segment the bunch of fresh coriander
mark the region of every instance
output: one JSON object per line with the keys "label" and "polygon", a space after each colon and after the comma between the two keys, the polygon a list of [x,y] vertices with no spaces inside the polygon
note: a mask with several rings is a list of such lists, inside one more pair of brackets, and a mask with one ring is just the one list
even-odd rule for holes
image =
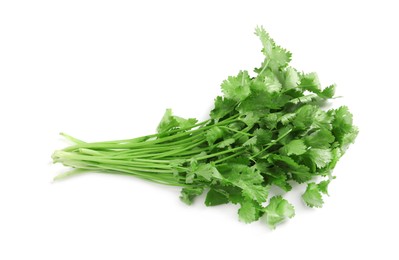
{"label": "bunch of fresh coriander", "polygon": [[292,54],[274,43],[263,27],[257,27],[255,33],[262,42],[265,59],[260,67],[255,69],[255,76],[251,76],[247,71],[241,71],[235,76],[230,76],[220,85],[225,96],[218,96],[215,100],[215,104],[208,120],[200,122],[193,118],[187,119],[176,116],[168,109],[159,124],[157,133],[132,139],[102,142],[88,143],[64,134],[69,139],[76,144],[53,153],[53,161],[73,168],[70,172],[60,175],[59,178],[82,172],[99,172],[125,174],[163,184],[182,187],[181,200],[190,205],[196,196],[206,192],[205,205],[210,206],[231,203],[241,205],[238,211],[239,219],[246,223],[255,221],[262,217],[271,228],[275,228],[276,224],[294,216],[294,207],[280,195],[269,198],[270,187],[275,186],[288,193],[296,183],[306,183],[307,187],[301,199],[310,207],[321,207],[323,203],[322,194],[327,194],[327,188],[333,177],[332,172],[337,162],[357,136],[358,130],[352,123],[352,115],[345,106],[325,111],[320,108],[326,101],[334,96],[335,85],[322,89],[315,73],[304,74],[289,66]]}

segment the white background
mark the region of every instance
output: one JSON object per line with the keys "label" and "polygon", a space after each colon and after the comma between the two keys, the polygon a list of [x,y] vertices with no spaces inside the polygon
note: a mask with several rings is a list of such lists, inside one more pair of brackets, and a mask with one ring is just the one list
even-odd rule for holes
{"label": "white background", "polygon": [[[0,1],[0,252],[0,259],[305,259],[398,259],[398,165],[397,109],[399,43],[397,29],[399,22],[395,1],[134,1],[15,1]],[[216,96],[220,94],[219,83],[242,69],[250,70],[259,65],[262,59],[260,42],[253,33],[255,25],[263,25],[277,42],[293,52],[293,66],[306,72],[317,71],[324,85],[338,83],[338,94],[345,97],[336,101],[350,107],[360,131],[356,142],[338,164],[334,173],[338,178],[330,185],[330,195],[322,209],[305,208],[296,194],[287,196],[296,208],[296,216],[272,232],[261,222],[246,225],[238,221],[234,204],[206,209],[201,198],[190,208],[178,200],[179,189],[162,186],[127,177],[90,174],[55,183],[51,179],[64,168],[50,163],[52,151],[69,145],[57,135],[62,131],[87,141],[97,141],[128,138],[152,133],[166,108],[172,108],[177,115],[205,119]]]}

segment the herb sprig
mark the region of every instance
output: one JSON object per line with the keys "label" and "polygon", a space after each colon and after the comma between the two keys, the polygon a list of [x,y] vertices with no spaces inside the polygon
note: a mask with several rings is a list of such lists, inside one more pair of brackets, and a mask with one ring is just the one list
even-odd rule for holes
{"label": "herb sprig", "polygon": [[[52,157],[55,163],[61,163],[74,169],[56,178],[62,178],[80,172],[99,172],[125,174],[162,184],[182,187],[180,199],[187,204],[192,204],[195,197],[206,191],[205,203],[208,207],[228,203],[239,204],[238,216],[242,222],[249,223],[263,217],[270,228],[274,228],[279,223],[295,215],[294,207],[280,195],[269,198],[270,187],[275,186],[288,193],[294,184],[306,183],[307,187],[302,199],[309,207],[321,207],[323,203],[323,193],[328,195],[327,187],[334,178],[332,171],[340,158],[357,136],[358,130],[352,123],[352,115],[346,106],[325,111],[321,107],[326,101],[334,96],[335,84],[322,89],[316,73],[303,73],[289,66],[291,59],[291,53],[275,44],[263,27],[256,27],[255,34],[262,40],[264,60],[260,67],[254,70],[255,75],[251,76],[248,71],[240,71],[237,75],[228,77],[221,85],[223,96],[216,97],[214,107],[210,113],[210,119],[200,122],[193,118],[186,119],[173,115],[171,110],[167,109],[157,129],[157,133],[132,139],[102,142],[87,143],[65,134],[62,135],[76,144],[61,150],[55,151]],[[316,183],[321,178],[325,179]]]}

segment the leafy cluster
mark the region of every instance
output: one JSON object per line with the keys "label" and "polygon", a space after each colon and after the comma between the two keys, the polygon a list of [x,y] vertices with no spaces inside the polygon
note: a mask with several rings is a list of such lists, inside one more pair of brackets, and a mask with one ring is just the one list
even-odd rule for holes
{"label": "leafy cluster", "polygon": [[[158,133],[133,139],[92,143],[87,143],[65,135],[76,144],[55,152],[53,156],[54,162],[60,162],[75,169],[71,173],[91,171],[98,171],[127,174],[164,184],[182,187],[181,200],[190,205],[196,196],[206,192],[205,205],[210,206],[231,203],[239,205],[238,215],[240,220],[246,223],[255,221],[262,217],[271,228],[295,214],[293,206],[281,196],[269,196],[270,187],[275,186],[288,193],[295,183],[306,183],[307,187],[301,199],[310,207],[321,207],[323,203],[322,195],[327,193],[328,184],[333,179],[332,172],[337,162],[356,137],[358,130],[352,123],[352,116],[346,106],[326,111],[322,109],[323,103],[334,96],[335,84],[322,89],[316,73],[306,74],[290,67],[291,53],[275,44],[263,27],[257,27],[255,33],[262,41],[262,52],[265,57],[260,67],[254,70],[255,75],[251,76],[248,71],[241,71],[235,76],[229,76],[221,85],[223,96],[217,97],[209,119],[198,123],[196,119],[186,119],[172,115],[171,109],[167,110],[158,127]],[[325,180],[317,182],[321,178]]]}

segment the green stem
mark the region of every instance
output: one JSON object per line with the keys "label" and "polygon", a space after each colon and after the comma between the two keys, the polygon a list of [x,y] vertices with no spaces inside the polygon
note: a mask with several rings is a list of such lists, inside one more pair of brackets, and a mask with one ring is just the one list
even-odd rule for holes
{"label": "green stem", "polygon": [[245,147],[235,147],[237,148],[227,149],[229,150],[224,150],[220,152],[215,153],[203,156],[196,158],[197,160],[201,160],[210,158],[214,157],[228,153],[237,151],[244,148]]}
{"label": "green stem", "polygon": [[[214,124],[201,127],[197,129],[163,137],[156,139],[147,141],[130,143],[130,142],[126,143],[122,143],[115,141],[105,142],[83,143],[78,144],[62,149],[65,151],[72,151],[79,148],[111,149],[120,149],[140,147],[164,142],[173,140],[182,137],[189,136],[195,133],[202,132],[214,126],[225,125],[235,121],[236,115],[227,119]],[[148,138],[160,136],[160,134],[153,134],[155,135],[150,135],[133,139],[129,139],[132,140],[143,138]],[[173,133],[176,131],[174,130],[167,133]],[[179,131],[183,131],[180,128]]]}

